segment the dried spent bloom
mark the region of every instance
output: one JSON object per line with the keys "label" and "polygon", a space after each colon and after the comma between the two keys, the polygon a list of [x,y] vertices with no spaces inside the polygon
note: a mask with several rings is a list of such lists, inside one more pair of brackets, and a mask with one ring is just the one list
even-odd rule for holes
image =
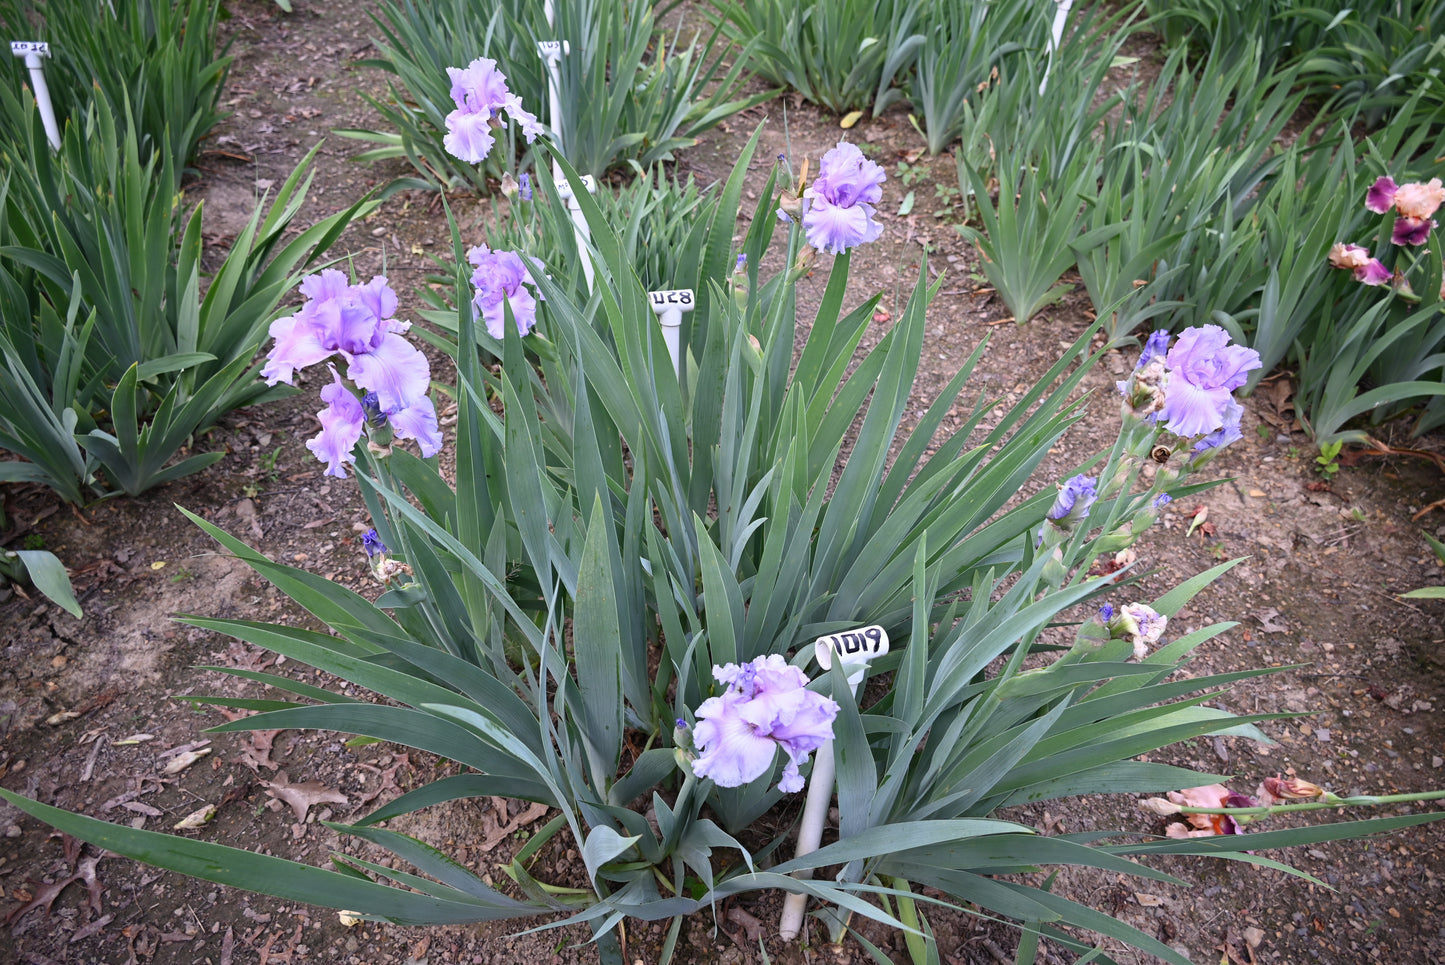
{"label": "dried spent bloom", "polygon": [[880,200],[886,173],[880,165],[865,158],[857,147],[841,140],[835,147],[823,155],[818,176],[802,194],[808,205],[802,219],[808,243],[814,247],[835,254],[877,239],[884,227],[874,219],[874,205]]}
{"label": "dried spent bloom", "polygon": [[1169,431],[1178,436],[1187,437],[1211,433],[1223,427],[1232,401],[1231,391],[1245,385],[1248,371],[1262,367],[1258,351],[1230,343],[1230,335],[1218,325],[1206,325],[1201,327],[1190,327],[1181,332],[1167,354],[1168,378],[1165,388],[1165,401],[1160,416]]}
{"label": "dried spent bloom", "polygon": [[515,252],[493,251],[484,245],[469,250],[467,258],[475,268],[471,280],[476,289],[473,302],[485,322],[488,332],[494,339],[504,338],[505,312],[504,304],[510,305],[519,334],[526,335],[536,324],[537,299],[524,285],[536,285],[521,255]]}
{"label": "dried spent bloom", "polygon": [[1325,797],[1326,792],[1316,784],[1295,778],[1266,777],[1255,793],[1262,805],[1269,806],[1296,801],[1314,800]]}
{"label": "dried spent bloom", "polygon": [[1135,603],[1123,606],[1119,616],[1110,627],[1113,635],[1126,640],[1134,646],[1134,659],[1141,661],[1148,655],[1148,647],[1158,643],[1167,628],[1168,621],[1166,617],[1147,605]]}
{"label": "dried spent bloom", "polygon": [[712,668],[716,679],[729,687],[721,696],[710,698],[699,705],[693,736],[699,755],[690,763],[696,777],[709,778],[721,787],[737,787],[757,779],[770,771],[779,748],[789,757],[778,786],[784,793],[802,790],[804,782],[798,769],[812,751],[831,738],[839,706],[835,701],[807,689],[808,677],[774,653],[741,665],[729,664]]}
{"label": "dried spent bloom", "polygon": [[[1168,792],[1167,797],[1170,802],[1185,808],[1237,808],[1257,806],[1257,802],[1251,797],[1233,792],[1223,785],[1217,784]],[[1228,814],[1182,814],[1187,824],[1172,823],[1166,827],[1166,835],[1173,838],[1195,837],[1242,833],[1240,822]]]}

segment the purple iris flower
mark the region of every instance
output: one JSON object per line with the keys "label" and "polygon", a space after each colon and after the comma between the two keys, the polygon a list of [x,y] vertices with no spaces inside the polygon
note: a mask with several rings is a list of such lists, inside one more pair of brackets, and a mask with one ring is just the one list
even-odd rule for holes
{"label": "purple iris flower", "polygon": [[330,367],[335,381],[321,390],[321,399],[329,405],[317,414],[322,426],[320,434],[307,442],[307,448],[328,465],[325,475],[346,478],[344,463],[355,463],[353,448],[362,435],[365,416],[361,403],[343,382],[334,367]]}
{"label": "purple iris flower", "polygon": [[448,67],[447,72],[451,82],[451,95],[457,109],[449,113],[445,120],[447,130],[443,143],[447,151],[467,163],[475,164],[484,161],[494,145],[493,122],[498,112],[505,111],[513,122],[519,124],[528,142],[544,131],[535,116],[523,109],[519,97],[509,91],[505,76],[498,70],[496,61],[488,58],[477,58],[465,68]]}
{"label": "purple iris flower", "polygon": [[1152,507],[1156,509],[1161,509],[1169,504],[1173,501],[1173,497],[1166,493],[1160,493],[1151,503]]}
{"label": "purple iris flower", "polygon": [[388,553],[388,549],[381,539],[376,529],[373,528],[366,531],[362,536],[363,546],[369,558]]}
{"label": "purple iris flower", "polygon": [[738,787],[770,772],[779,747],[789,757],[778,786],[784,793],[802,790],[804,783],[798,768],[814,750],[830,739],[839,707],[835,701],[807,689],[808,678],[779,655],[769,655],[741,665],[714,666],[714,677],[729,687],[721,696],[708,699],[698,708],[694,739],[699,755],[692,765],[695,776],[712,779],[720,787]]}
{"label": "purple iris flower", "polygon": [[1363,264],[1353,269],[1353,273],[1356,280],[1368,286],[1378,286],[1388,283],[1393,279],[1393,275],[1389,268],[1378,259],[1370,258]]}
{"label": "purple iris flower", "polygon": [[1240,423],[1244,408],[1231,398],[1222,415],[1222,426],[1195,443],[1192,452],[1199,453],[1222,448],[1242,438]]}
{"label": "purple iris flower", "polygon": [[818,176],[802,195],[809,202],[802,219],[808,243],[815,248],[835,254],[877,239],[884,227],[874,219],[874,205],[880,200],[886,173],[880,165],[865,158],[856,146],[840,141],[837,146],[823,155]]}
{"label": "purple iris flower", "polygon": [[366,421],[378,429],[390,422],[397,437],[416,439],[425,457],[435,455],[442,445],[433,404],[426,394],[431,385],[427,357],[402,337],[411,324],[393,318],[398,302],[385,277],[379,276],[364,284],[350,285],[342,272],[330,269],[302,280],[300,291],[309,299],[295,315],[275,320],[269,330],[275,340],[261,373],[269,385],[293,382],[296,371],[339,354],[347,364],[346,377],[366,393],[360,402],[331,367],[335,381],[320,393],[328,408],[321,412],[322,432],[307,445],[328,465],[327,474],[344,477],[343,462],[352,462],[351,451]]}
{"label": "purple iris flower", "polygon": [[1096,479],[1083,474],[1079,474],[1065,481],[1053,505],[1047,514],[1047,518],[1068,528],[1067,524],[1071,524],[1088,516],[1090,507],[1097,499]]}
{"label": "purple iris flower", "polygon": [[1098,617],[1101,623],[1107,624],[1114,619],[1115,613],[1115,608],[1110,604],[1103,604],[1098,611]]}
{"label": "purple iris flower", "polygon": [[1170,337],[1168,330],[1161,329],[1152,333],[1146,341],[1135,368],[1136,372],[1141,371],[1153,358],[1162,357],[1167,353]]}
{"label": "purple iris flower", "polygon": [[510,304],[519,334],[526,335],[536,324],[537,301],[524,285],[536,286],[521,256],[515,252],[493,251],[483,244],[468,252],[468,260],[476,267],[471,280],[476,289],[473,302],[485,321],[488,332],[494,339],[504,338],[505,311],[504,304]]}
{"label": "purple iris flower", "polygon": [[1166,357],[1169,375],[1165,390],[1165,402],[1160,416],[1169,430],[1177,436],[1185,437],[1211,433],[1225,425],[1225,416],[1232,401],[1231,392],[1246,383],[1248,372],[1261,366],[1259,353],[1244,346],[1230,345],[1228,332],[1216,325],[1188,328],[1181,332]]}

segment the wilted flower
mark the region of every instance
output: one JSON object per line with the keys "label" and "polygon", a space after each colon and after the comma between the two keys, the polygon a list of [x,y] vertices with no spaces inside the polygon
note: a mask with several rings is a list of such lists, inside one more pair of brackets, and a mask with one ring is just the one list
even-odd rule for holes
{"label": "wilted flower", "polygon": [[1294,778],[1276,777],[1266,777],[1256,792],[1261,804],[1265,806],[1273,806],[1278,804],[1324,798],[1327,792],[1313,783]]}
{"label": "wilted flower", "polygon": [[881,198],[881,185],[887,174],[880,165],[865,158],[856,146],[840,141],[837,146],[823,155],[818,176],[802,194],[808,203],[802,221],[808,242],[814,247],[835,254],[877,239],[884,227],[874,219],[874,206]]}
{"label": "wilted flower", "polygon": [[[1223,785],[1217,784],[1166,793],[1169,801],[1182,807],[1203,808],[1233,808],[1254,807],[1258,804],[1253,798],[1233,792]],[[1187,824],[1172,823],[1166,827],[1166,835],[1172,838],[1180,838],[1242,833],[1239,821],[1227,814],[1182,814]]]}
{"label": "wilted flower", "polygon": [[504,337],[505,312],[504,303],[510,305],[519,333],[525,335],[535,326],[537,302],[533,295],[524,285],[537,285],[521,256],[515,252],[493,251],[484,244],[468,251],[468,260],[476,267],[471,280],[476,289],[473,302],[486,324],[487,329],[493,338],[500,339]]}
{"label": "wilted flower", "polygon": [[716,680],[729,686],[723,695],[706,700],[697,710],[698,722],[692,733],[699,755],[691,762],[694,775],[711,779],[721,787],[737,787],[755,780],[770,771],[779,747],[789,756],[778,786],[783,792],[794,792],[804,788],[799,766],[813,750],[832,738],[832,726],[840,707],[835,701],[807,689],[808,678],[779,655],[769,655],[741,665],[729,664],[712,668]]}
{"label": "wilted flower", "polygon": [[509,91],[505,76],[498,70],[496,60],[478,57],[465,68],[448,67],[447,72],[451,82],[451,96],[458,109],[449,113],[445,120],[447,132],[444,138],[444,146],[448,152],[470,164],[483,162],[495,143],[492,130],[501,124],[496,119],[499,112],[505,111],[512,121],[519,124],[528,142],[544,131],[535,116],[524,110],[518,97]]}
{"label": "wilted flower", "polygon": [[1165,402],[1164,384],[1167,380],[1166,355],[1170,338],[1169,331],[1160,329],[1151,334],[1147,340],[1130,378],[1115,383],[1120,395],[1124,397],[1124,415],[1154,423]]}
{"label": "wilted flower", "polygon": [[1165,401],[1160,416],[1171,433],[1183,437],[1212,433],[1224,426],[1232,400],[1231,392],[1245,384],[1248,372],[1261,366],[1260,353],[1243,346],[1229,344],[1229,334],[1219,325],[1185,328],[1167,354],[1168,378],[1165,388]]}
{"label": "wilted flower", "polygon": [[1119,616],[1111,627],[1112,634],[1133,644],[1135,660],[1142,660],[1148,655],[1148,647],[1158,643],[1165,631],[1168,621],[1166,617],[1147,605],[1135,603],[1123,607]]}

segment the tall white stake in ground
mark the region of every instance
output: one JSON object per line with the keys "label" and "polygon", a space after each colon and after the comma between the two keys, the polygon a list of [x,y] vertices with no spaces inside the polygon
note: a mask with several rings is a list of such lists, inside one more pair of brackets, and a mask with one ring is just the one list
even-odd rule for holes
{"label": "tall white stake in ground", "polygon": [[12,55],[23,59],[29,72],[30,81],[47,139],[52,149],[57,151],[60,147],[60,136],[44,73],[43,59],[50,56],[49,46],[47,42],[37,41],[12,41],[10,45]]}
{"label": "tall white stake in ground", "polygon": [[[870,660],[888,653],[889,643],[886,631],[880,626],[870,626],[845,633],[820,637],[814,644],[816,658],[823,669],[831,669],[835,655],[847,671],[848,682],[855,696],[868,671]],[[825,818],[832,798],[836,772],[832,740],[828,740],[816,751],[808,788],[795,856],[800,857],[818,849]],[[785,940],[796,938],[800,932],[808,895],[790,892],[785,896],[778,934]],[[794,877],[805,879],[812,877],[812,871],[795,872]]]}
{"label": "tall white stake in ground", "polygon": [[[562,138],[562,110],[560,92],[560,60],[564,53],[571,53],[563,40],[538,41],[538,52],[546,64],[548,72],[549,123],[552,128],[553,142],[559,153],[565,154]],[[553,181],[567,205],[573,225],[586,283],[590,293],[594,284],[594,270],[587,252],[590,235],[580,203],[574,195],[561,170],[560,164],[554,159],[552,167]],[[549,26],[555,30],[555,10],[552,0],[545,0],[544,9]],[[588,194],[596,192],[595,179],[586,174],[583,179]]]}
{"label": "tall white stake in ground", "polygon": [[1045,91],[1054,56],[1062,41],[1064,31],[1071,8],[1073,0],[1052,0],[1056,7],[1047,52],[1047,57],[1045,71],[1040,87],[1040,95]]}
{"label": "tall white stake in ground", "polygon": [[649,293],[650,306],[658,318],[671,359],[679,380],[682,378],[682,354],[680,340],[681,314],[692,312],[695,306],[694,292],[690,289],[653,291]]}

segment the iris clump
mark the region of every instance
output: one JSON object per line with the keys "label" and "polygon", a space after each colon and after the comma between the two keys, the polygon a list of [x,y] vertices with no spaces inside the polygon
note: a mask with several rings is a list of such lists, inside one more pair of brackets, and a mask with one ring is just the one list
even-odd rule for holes
{"label": "iris clump", "polygon": [[886,173],[880,165],[865,158],[859,148],[841,140],[835,147],[823,155],[818,176],[802,194],[807,203],[802,219],[808,243],[817,249],[837,254],[880,237],[884,227],[874,219],[874,205],[880,201]]}
{"label": "iris clump", "polygon": [[737,787],[755,780],[769,772],[780,747],[788,759],[777,787],[784,792],[797,792],[805,786],[799,768],[811,753],[832,737],[832,727],[840,707],[835,701],[807,689],[808,677],[778,654],[771,654],[741,665],[731,664],[713,667],[714,678],[729,687],[722,696],[709,698],[698,707],[694,741],[700,753],[691,766],[696,777],[709,778],[721,787]]}
{"label": "iris clump", "polygon": [[447,131],[442,142],[447,151],[464,162],[475,164],[485,161],[495,142],[493,131],[501,127],[500,113],[505,112],[510,120],[518,124],[529,143],[545,130],[536,117],[524,109],[518,96],[510,92],[505,76],[498,70],[496,60],[478,57],[465,68],[448,67],[447,72],[452,84],[450,93],[457,107],[445,117]]}
{"label": "iris clump", "polygon": [[[394,318],[398,299],[382,275],[364,284],[350,284],[345,274],[332,268],[302,280],[300,290],[308,299],[297,313],[274,320],[268,333],[275,341],[260,374],[269,385],[292,384],[297,371],[339,355],[347,363],[345,378],[367,392],[372,422],[381,421],[399,438],[416,440],[424,456],[430,457],[440,450],[442,441],[433,402],[426,394],[430,386],[429,364],[425,356],[403,337],[411,323]],[[344,463],[356,461],[351,451],[363,432],[369,413],[332,364],[333,382],[322,390],[321,399],[328,407],[317,414],[323,430],[306,444],[327,466],[326,474],[345,478]]]}

